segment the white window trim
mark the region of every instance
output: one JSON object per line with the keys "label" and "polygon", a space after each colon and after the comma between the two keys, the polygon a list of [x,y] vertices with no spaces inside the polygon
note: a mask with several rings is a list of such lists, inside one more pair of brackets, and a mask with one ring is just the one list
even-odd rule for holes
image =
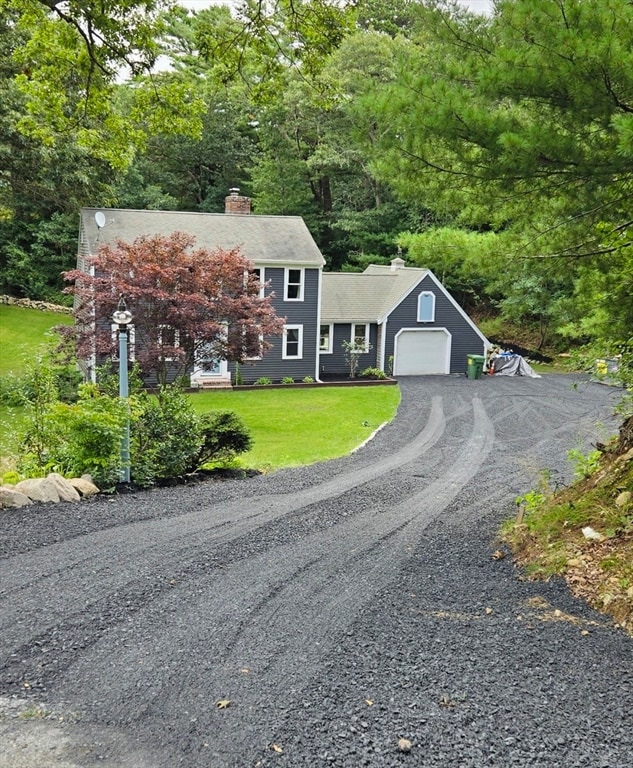
{"label": "white window trim", "polygon": [[255,270],[259,272],[259,298],[265,298],[265,284],[266,280],[265,273],[265,267],[261,267],[255,264],[252,271],[250,273],[246,273],[245,280],[247,279],[249,274],[254,274]]}
{"label": "white window trim", "polygon": [[[284,328],[283,336],[282,359],[286,360],[287,359],[297,360],[303,358],[303,325],[285,325]],[[298,355],[287,355],[287,332],[290,330],[298,330]]]}
{"label": "white window trim", "polygon": [[355,333],[355,329],[359,326],[364,326],[365,329],[364,334],[364,347],[363,351],[368,353],[369,349],[370,335],[369,327],[369,323],[351,323],[351,338],[350,340],[352,344],[355,344],[358,335]]}
{"label": "white window trim", "polygon": [[[321,323],[319,326],[319,354],[333,354],[333,344],[334,324]],[[328,335],[329,345],[327,349],[322,349],[320,343],[321,339],[321,335],[320,331],[321,327],[328,327]]]}
{"label": "white window trim", "polygon": [[[176,348],[180,348],[180,331],[167,324],[161,324],[158,328],[158,344],[162,347],[164,343],[163,336],[163,330],[165,329],[174,330],[174,342],[173,346]],[[177,358],[171,357],[165,357],[165,362],[173,361]]]}
{"label": "white window trim", "polygon": [[[300,302],[304,300],[305,270],[305,268],[287,267],[284,270],[284,300],[290,302]],[[289,276],[290,271],[297,271],[300,273],[299,296],[295,298],[288,298]],[[291,284],[295,286],[295,283]]]}
{"label": "white window trim", "polygon": [[260,354],[255,356],[248,356],[243,359],[253,361],[261,360],[263,357],[263,351],[264,335],[259,333],[258,338],[260,349]]}
{"label": "white window trim", "polygon": [[[418,295],[417,304],[417,321],[426,323],[431,322],[435,322],[435,314],[436,296],[434,292],[430,291],[423,291]],[[431,319],[422,319],[421,307],[423,299],[430,296],[432,298]]]}

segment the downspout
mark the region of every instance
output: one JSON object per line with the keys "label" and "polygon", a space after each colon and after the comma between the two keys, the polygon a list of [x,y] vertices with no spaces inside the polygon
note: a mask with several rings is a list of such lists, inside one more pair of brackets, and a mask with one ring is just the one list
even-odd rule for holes
{"label": "downspout", "polygon": [[385,358],[386,342],[388,319],[386,316],[381,324],[379,320],[379,328],[382,324],[382,330],[380,342],[379,357],[379,368],[385,373]]}
{"label": "downspout", "polygon": [[317,311],[316,334],[316,343],[315,347],[316,351],[315,358],[315,373],[314,378],[316,382],[321,383],[320,375],[320,335],[321,315],[322,293],[322,276],[323,270],[320,266],[318,273],[318,294]]}

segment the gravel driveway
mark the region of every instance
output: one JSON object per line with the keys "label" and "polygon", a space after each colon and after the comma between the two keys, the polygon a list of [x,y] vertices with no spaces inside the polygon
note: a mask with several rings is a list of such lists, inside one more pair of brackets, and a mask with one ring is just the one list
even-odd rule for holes
{"label": "gravel driveway", "polygon": [[212,482],[85,502],[0,512],[0,767],[5,768],[74,768],[97,765],[109,768],[211,768],[359,766],[458,766],[630,768],[633,754],[633,640],[569,595],[561,582],[523,582],[508,559],[493,559],[499,522],[514,512],[514,497],[537,484],[541,469],[551,469],[553,483],[571,480],[566,450],[606,438],[617,427],[610,414],[618,392],[578,377],[555,375],[540,379],[429,377],[401,380],[402,401],[397,418],[358,452],[341,460],[239,481]]}

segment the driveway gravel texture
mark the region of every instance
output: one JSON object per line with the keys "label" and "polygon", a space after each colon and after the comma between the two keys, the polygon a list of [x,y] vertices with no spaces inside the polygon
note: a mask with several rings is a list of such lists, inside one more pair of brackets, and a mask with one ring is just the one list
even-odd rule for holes
{"label": "driveway gravel texture", "polygon": [[500,521],[516,513],[515,497],[538,485],[541,470],[550,469],[553,484],[572,480],[566,451],[603,440],[618,429],[612,410],[621,392],[576,375],[548,375],[540,379],[450,376],[401,379],[402,401],[396,418],[354,454],[335,461],[248,478],[156,489],[80,502],[0,512],[0,558],[0,767],[5,768],[177,768],[455,766],[630,768],[633,763],[633,638],[571,596],[560,579],[545,583],[525,581],[509,556],[495,560]]}

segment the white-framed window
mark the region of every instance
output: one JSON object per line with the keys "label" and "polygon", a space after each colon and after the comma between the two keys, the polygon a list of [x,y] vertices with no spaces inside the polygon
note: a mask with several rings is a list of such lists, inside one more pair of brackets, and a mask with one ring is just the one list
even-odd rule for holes
{"label": "white-framed window", "polygon": [[251,270],[251,274],[255,276],[259,284],[259,297],[263,298],[265,294],[265,267],[255,267]]}
{"label": "white-framed window", "polygon": [[[179,330],[165,324],[158,326],[158,343],[160,347],[180,348],[180,334]],[[164,359],[167,361],[172,361],[176,358],[174,356],[166,355]]]}
{"label": "white-framed window", "polygon": [[[254,355],[246,356],[245,359],[248,360],[258,360],[262,359],[263,355],[263,345],[264,339],[263,334],[258,334],[257,339],[259,350],[258,354]],[[245,343],[246,341],[246,331],[245,333]]]}
{"label": "white-framed window", "polygon": [[428,291],[422,291],[418,297],[417,318],[418,322],[434,322],[435,318],[435,293]]}
{"label": "white-framed window", "polygon": [[333,324],[320,324],[319,341],[319,352],[328,354],[333,352]]}
{"label": "white-framed window", "polygon": [[362,347],[365,351],[369,351],[369,324],[363,324],[352,324],[351,342],[357,346],[355,347]]}
{"label": "white-framed window", "polygon": [[284,283],[284,299],[287,301],[303,301],[304,293],[304,282],[305,270],[301,268],[285,268]]}
{"label": "white-framed window", "polygon": [[[134,325],[130,324],[127,329],[128,337],[128,360],[133,362],[135,359],[135,330]],[[119,326],[116,324],[111,324],[111,332],[115,350],[111,360],[115,361],[119,361]]]}
{"label": "white-framed window", "polygon": [[284,325],[282,359],[301,359],[303,355],[303,325]]}

